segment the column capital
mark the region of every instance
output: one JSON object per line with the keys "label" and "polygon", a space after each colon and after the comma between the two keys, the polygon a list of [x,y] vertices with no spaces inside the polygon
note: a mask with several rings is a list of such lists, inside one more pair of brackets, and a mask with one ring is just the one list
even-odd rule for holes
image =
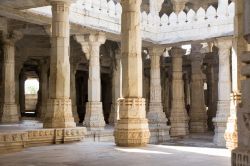
{"label": "column capital", "polygon": [[215,44],[215,46],[219,48],[220,49],[230,49],[232,47],[233,41],[232,37],[222,37],[224,38],[220,38],[216,39]]}
{"label": "column capital", "polygon": [[191,48],[190,59],[193,61],[198,60],[202,60],[204,58],[204,54],[202,52],[203,45],[199,43],[194,43],[196,44],[191,44]]}
{"label": "column capital", "polygon": [[89,59],[91,47],[96,44],[100,46],[100,45],[105,43],[106,39],[105,33],[101,32],[99,32],[95,34],[76,35],[75,34],[74,39],[81,45],[82,49],[82,50],[86,55],[87,59]]}
{"label": "column capital", "polygon": [[17,31],[13,31],[7,34],[5,34],[2,36],[2,40],[4,44],[14,45],[18,40],[22,39],[23,35],[21,32]]}
{"label": "column capital", "polygon": [[156,46],[154,47],[149,47],[148,49],[150,56],[159,56],[163,55],[164,51],[164,49],[165,48]]}
{"label": "column capital", "polygon": [[121,4],[122,6],[123,12],[135,12],[139,10],[142,2],[142,0],[121,0]]}
{"label": "column capital", "polygon": [[180,47],[172,47],[171,51],[170,49],[171,55],[173,57],[181,57],[186,54],[184,53],[186,52],[185,49],[183,49]]}

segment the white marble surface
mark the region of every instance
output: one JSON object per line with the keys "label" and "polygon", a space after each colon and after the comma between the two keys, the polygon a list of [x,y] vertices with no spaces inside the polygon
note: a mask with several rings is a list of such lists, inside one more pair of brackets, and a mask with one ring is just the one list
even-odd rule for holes
{"label": "white marble surface", "polygon": [[103,143],[83,142],[78,143],[63,145],[48,146],[31,148],[30,148],[18,153],[9,154],[0,156],[0,166],[46,166],[50,165],[61,166],[101,166],[105,165],[120,166],[151,166],[155,165],[160,166],[208,166],[214,165],[219,166],[230,166],[230,153],[227,149],[222,149],[180,146],[154,145],[149,145],[144,148],[124,148],[116,147],[114,143]]}

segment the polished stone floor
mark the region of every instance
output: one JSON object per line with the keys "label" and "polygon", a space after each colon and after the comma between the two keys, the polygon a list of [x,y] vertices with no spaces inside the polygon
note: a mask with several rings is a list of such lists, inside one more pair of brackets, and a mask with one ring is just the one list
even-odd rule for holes
{"label": "polished stone floor", "polygon": [[81,142],[72,144],[36,147],[25,149],[24,151],[0,156],[0,166],[64,166],[230,166],[230,152],[225,149],[201,147],[178,146],[170,145],[149,145],[143,148],[123,148],[117,147],[111,142],[102,143],[88,142]]}

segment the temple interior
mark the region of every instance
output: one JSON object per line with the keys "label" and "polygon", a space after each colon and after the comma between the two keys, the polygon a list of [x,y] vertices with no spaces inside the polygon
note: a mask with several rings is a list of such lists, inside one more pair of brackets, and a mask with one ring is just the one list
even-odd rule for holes
{"label": "temple interior", "polygon": [[0,166],[44,166],[50,165],[75,166],[79,165],[94,166],[100,165],[139,166],[163,165],[174,166],[212,166],[250,166],[250,0],[78,0],[0,0]]}

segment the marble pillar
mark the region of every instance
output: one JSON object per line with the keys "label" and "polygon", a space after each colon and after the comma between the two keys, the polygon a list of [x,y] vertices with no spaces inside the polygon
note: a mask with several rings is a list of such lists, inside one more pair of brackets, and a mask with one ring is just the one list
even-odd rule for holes
{"label": "marble pillar", "polygon": [[115,128],[114,134],[115,138],[115,142],[117,146],[124,146],[128,147],[135,146],[144,146],[148,143],[150,135],[148,124],[148,120],[146,119],[145,100],[142,96],[142,90],[143,86],[142,81],[142,58],[141,54],[142,42],[140,20],[140,7],[143,0],[121,0],[122,10],[121,37],[122,67],[122,79],[123,77],[122,92],[123,98],[119,102],[120,111],[119,113],[120,117]]}
{"label": "marble pillar", "polygon": [[218,0],[218,6],[217,13],[220,17],[222,16],[226,17],[224,16],[228,16],[229,12],[228,14],[228,7],[229,5],[228,0]]}
{"label": "marble pillar", "polygon": [[19,90],[19,94],[18,99],[19,99],[20,111],[21,115],[24,115],[25,113],[25,83],[26,77],[24,73],[23,69],[19,72],[21,73],[17,76],[18,78],[16,79],[19,79],[19,88],[18,86]]}
{"label": "marble pillar", "polygon": [[115,63],[113,71],[112,86],[112,99],[111,112],[109,118],[109,124],[113,124],[112,125],[116,124],[118,119],[119,119],[119,108],[118,101],[122,96],[122,70],[121,57],[121,53],[120,49],[117,49],[115,52]]}
{"label": "marble pillar", "polygon": [[[241,62],[245,65],[242,65],[241,70],[242,81],[241,82],[241,87],[240,89],[242,94],[241,99],[241,103],[238,108],[237,113],[237,137],[238,139],[237,148],[232,151],[231,166],[249,166],[250,164],[250,122],[250,95],[249,97],[250,91],[250,52],[249,48],[250,40],[250,23],[249,19],[250,9],[250,1],[246,0],[237,0],[236,7],[236,14],[237,12],[236,18],[239,20],[234,24],[238,24],[239,27],[237,28],[239,37],[242,39],[237,42],[238,45],[244,45],[244,42],[248,42],[243,47],[239,53],[241,57]],[[243,35],[244,37],[246,40],[243,39]]]}
{"label": "marble pillar", "polygon": [[100,32],[100,33],[88,35],[85,35],[85,40],[87,43],[84,49],[86,54],[88,54],[89,60],[89,69],[88,90],[88,101],[86,104],[86,111],[84,123],[85,123],[86,127],[91,130],[103,130],[105,126],[105,122],[104,120],[102,104],[101,99],[101,85],[100,64],[100,46],[105,43],[106,39],[105,34]]}
{"label": "marble pillar", "polygon": [[207,115],[205,103],[204,88],[204,80],[203,82],[204,75],[202,71],[202,66],[203,62],[204,54],[201,53],[202,45],[200,44],[192,44],[191,55],[190,54],[191,62],[191,66],[192,70],[191,77],[191,100],[190,121],[190,132],[199,133],[203,133],[207,131]]}
{"label": "marble pillar", "polygon": [[230,75],[231,77],[230,70],[230,50],[232,46],[232,39],[231,37],[227,37],[225,38],[221,38],[217,39],[216,44],[219,50],[219,71],[218,92],[218,97],[217,108],[216,117],[212,119],[215,127],[214,143],[218,146],[222,147],[226,147],[226,142],[224,136],[226,128],[227,121],[230,113],[230,104],[231,84],[231,80]]}
{"label": "marble pillar", "polygon": [[167,119],[165,114],[163,111],[162,101],[161,90],[162,92],[161,86],[160,65],[160,56],[162,55],[163,51],[162,49],[154,47],[149,49],[149,52],[151,59],[150,82],[150,94],[149,111],[147,114],[148,122],[149,120],[150,139],[149,143],[155,144],[164,142],[170,139],[169,132],[170,128],[167,124],[168,119]]}
{"label": "marble pillar", "polygon": [[1,92],[3,96],[3,100],[0,104],[0,122],[5,123],[14,123],[19,122],[20,117],[19,108],[17,104],[16,105],[16,101],[15,88],[16,90],[15,81],[15,43],[22,38],[22,34],[18,32],[15,31],[7,35],[3,35],[3,60],[2,81],[3,79],[2,86],[3,92]]}
{"label": "marble pillar", "polygon": [[172,62],[172,98],[171,113],[170,120],[171,124],[170,135],[174,137],[185,136],[189,134],[188,126],[189,118],[187,112],[185,108],[184,95],[184,89],[183,74],[182,65],[183,61],[182,56],[186,53],[184,52],[186,51],[181,48],[177,47],[173,47],[171,50]]}
{"label": "marble pillar", "polygon": [[49,98],[47,102],[47,110],[45,116],[44,122],[43,124],[44,128],[67,128],[76,127],[72,113],[72,106],[70,96],[70,74],[69,51],[70,27],[69,22],[69,18],[70,0],[50,0],[52,7],[52,25],[51,52],[50,67],[49,90]]}

